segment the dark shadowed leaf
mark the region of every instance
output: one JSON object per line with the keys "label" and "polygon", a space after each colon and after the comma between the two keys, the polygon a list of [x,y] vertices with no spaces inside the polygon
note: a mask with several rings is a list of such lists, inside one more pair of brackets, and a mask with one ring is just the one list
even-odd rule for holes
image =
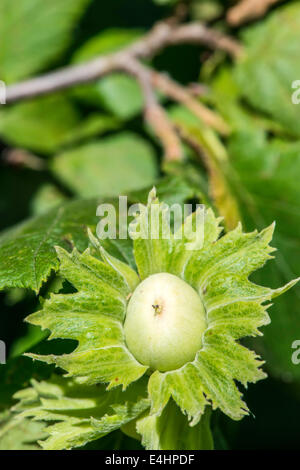
{"label": "dark shadowed leaf", "polygon": [[[300,176],[300,143],[287,143],[277,140],[268,142],[263,132],[249,130],[235,134],[232,138],[229,149],[233,166],[240,180],[234,185],[240,201],[242,213],[247,229],[259,228],[264,227],[275,220],[276,228],[272,245],[278,249],[274,262],[267,265],[255,278],[261,283],[275,287],[299,275],[300,257],[300,188],[299,184]],[[274,374],[283,378],[300,378],[300,368],[292,363],[291,356],[293,352],[292,345],[300,330],[300,317],[297,307],[300,295],[299,286],[295,287],[276,301],[270,312],[272,322],[264,332],[264,337],[257,340],[269,367]]]}

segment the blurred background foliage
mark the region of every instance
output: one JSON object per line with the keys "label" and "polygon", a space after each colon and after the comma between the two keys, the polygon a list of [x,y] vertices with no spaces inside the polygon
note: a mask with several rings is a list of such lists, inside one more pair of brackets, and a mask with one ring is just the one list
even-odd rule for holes
{"label": "blurred background foliage", "polygon": [[[178,3],[185,3],[187,10],[186,20],[205,21],[217,30],[229,33],[242,43],[245,52],[240,59],[233,61],[220,51],[212,51],[203,46],[180,45],[166,48],[148,63],[157,70],[166,72],[183,85],[202,84],[201,100],[220,113],[231,128],[228,137],[220,137],[185,109],[159,96],[169,117],[188,138],[205,150],[210,166],[206,166],[193,146],[184,145],[184,161],[168,165],[163,159],[160,143],[143,120],[143,96],[134,78],[114,73],[92,83],[0,108],[0,227],[3,233],[0,237],[0,302],[1,307],[0,338],[7,343],[9,363],[0,367],[0,428],[8,422],[13,393],[32,377],[41,378],[49,376],[49,368],[41,367],[20,356],[24,351],[48,348],[44,333],[23,323],[22,319],[40,305],[35,292],[52,273],[41,289],[41,296],[60,290],[63,282],[50,270],[57,268],[56,256],[51,250],[55,243],[70,244],[71,237],[79,248],[84,248],[86,241],[84,226],[96,226],[95,208],[99,198],[112,200],[120,194],[130,194],[129,201],[145,200],[148,189],[155,183],[160,197],[169,203],[204,202],[223,215],[227,226],[232,226],[240,217],[246,230],[260,229],[276,220],[274,245],[278,250],[275,258],[254,277],[261,283],[275,288],[300,274],[300,107],[291,103],[291,83],[300,77],[299,52],[300,30],[300,1],[289,1],[277,3],[263,18],[232,28],[226,20],[226,12],[235,4],[231,0],[193,0],[182,2],[175,0],[63,0],[0,0],[0,79],[9,84],[70,64],[82,62],[99,55],[114,52],[138,39],[158,21],[169,17]],[[244,391],[253,415],[237,423],[215,413],[213,426],[216,448],[297,448],[299,444],[300,394],[300,366],[292,363],[292,341],[300,339],[299,286],[275,301],[270,311],[272,323],[264,329],[264,336],[247,342],[265,359],[270,378]],[[36,424],[25,427],[28,438],[24,441],[23,431],[16,428],[13,441],[0,440],[0,448],[13,447],[17,441],[22,448],[35,448],[34,440],[43,435],[43,428]],[[139,448],[137,442],[117,431],[88,448]],[[122,243],[109,247],[120,257],[130,262],[130,245]],[[41,243],[45,244],[38,273],[32,271],[33,255]],[[5,261],[16,252],[13,269]],[[45,242],[45,234],[54,223],[54,232]],[[55,346],[59,352],[68,347],[63,341]],[[61,221],[55,221],[59,209]],[[29,218],[29,222],[13,227]]]}

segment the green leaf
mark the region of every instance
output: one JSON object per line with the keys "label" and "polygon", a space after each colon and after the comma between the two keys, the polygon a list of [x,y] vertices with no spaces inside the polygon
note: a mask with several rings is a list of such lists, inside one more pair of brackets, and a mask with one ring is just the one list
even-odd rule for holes
{"label": "green leaf", "polygon": [[[97,81],[94,84],[77,87],[74,93],[79,98],[93,105],[97,104],[104,107],[115,115],[121,119],[129,119],[141,111],[143,107],[143,98],[138,84],[135,79],[118,73],[114,73]],[[128,46],[142,35],[142,31],[135,30],[109,29],[92,38],[85,44],[74,54],[73,59],[75,63],[85,61],[97,56],[115,52]]]}
{"label": "green leaf", "polygon": [[41,380],[49,378],[53,370],[53,368],[40,363],[35,363],[28,358],[21,356],[23,357],[9,358],[6,364],[0,366],[0,416],[10,408],[13,402],[12,395],[21,388],[29,385],[29,380],[33,377]]}
{"label": "green leaf", "polygon": [[[160,199],[171,206],[173,204],[181,204],[186,203],[194,198],[199,199],[202,194],[199,189],[197,185],[194,185],[183,176],[175,175],[177,176],[166,176],[157,181],[155,184],[156,189]],[[130,201],[134,203],[138,202],[147,203],[148,195],[152,187],[147,187],[147,188],[140,190],[135,191],[130,193]]]}
{"label": "green leaf", "polygon": [[[300,208],[299,204],[300,198],[299,183],[300,173],[299,142],[289,143],[278,140],[268,140],[264,132],[249,129],[236,133],[230,140],[229,152],[232,157],[232,165],[239,178],[235,185],[235,190],[242,203],[244,221],[247,228],[261,227],[276,219],[276,227],[274,243],[278,250],[275,262],[271,266],[266,266],[260,275],[256,275],[256,280],[273,285],[278,285],[299,274],[300,254],[299,241],[300,237]],[[294,306],[299,302],[299,286],[281,298],[277,300],[272,308],[272,324],[266,329],[264,337],[257,341],[259,348],[263,349],[270,371],[277,376],[299,379],[300,369],[291,362],[291,345],[295,338],[295,331],[299,331],[300,325],[299,316]]]}
{"label": "green leaf", "polygon": [[[210,249],[209,248],[213,242],[214,244],[223,230],[223,228],[220,224],[223,218],[219,217],[216,217],[211,209],[205,209],[203,216],[204,223],[203,232],[203,236],[196,231],[196,227],[195,225],[197,216],[197,212],[193,213],[192,215],[185,219],[181,231],[182,237],[174,243],[171,255],[171,261],[169,269],[172,273],[180,277],[183,276],[184,271],[190,261],[195,259],[195,255],[200,250]],[[194,248],[187,250],[186,248],[187,243],[188,244]]]}
{"label": "green leaf", "polygon": [[300,76],[300,67],[297,59],[300,36],[300,5],[296,2],[276,10],[264,21],[249,28],[243,35],[246,46],[245,54],[237,66],[236,73],[242,95],[246,98],[251,105],[266,113],[282,124],[288,133],[300,137],[299,123],[300,113],[300,107],[292,103],[292,82]]}
{"label": "green leaf", "polygon": [[[222,16],[225,7],[224,3],[219,0],[205,0],[197,1],[197,0],[192,2],[191,7],[191,15],[193,20],[205,22],[210,22],[216,20]],[[162,0],[157,0],[160,1]]]}
{"label": "green leaf", "polygon": [[61,55],[69,44],[73,28],[88,2],[88,0],[39,0],[20,0],[16,3],[9,0],[0,0],[0,37],[3,38],[0,54],[0,73],[1,79],[8,83],[20,80],[37,72],[49,65]]}
{"label": "green leaf", "polygon": [[99,98],[102,98],[102,103],[105,108],[119,118],[125,120],[127,120],[142,112],[144,101],[140,86],[135,79],[125,75],[115,73],[107,77],[105,77],[95,85],[95,92],[99,94]]}
{"label": "green leaf", "polygon": [[229,182],[229,174],[230,170],[229,163],[229,158],[225,148],[214,131],[202,123],[191,113],[186,109],[180,106],[174,106],[171,111],[170,115],[176,126],[180,128],[182,135],[195,145],[194,146],[200,150],[203,161],[209,176],[209,191],[215,206],[219,212],[224,218],[226,229],[234,229],[240,219],[238,203],[231,189]]}
{"label": "green leaf", "polygon": [[21,224],[6,231],[0,238],[0,289],[7,287],[25,287],[38,291],[53,269],[57,269],[59,265],[54,247],[55,244],[67,246],[71,237],[80,249],[84,249],[87,245],[87,239],[84,228],[85,225],[95,227],[97,220],[96,214],[97,200],[88,200],[86,201],[72,201],[33,218]]}
{"label": "green leaf", "polygon": [[[168,266],[171,261],[171,252],[173,241],[173,237],[163,239],[162,235],[163,229],[168,228],[168,220],[165,213],[163,204],[160,204],[156,195],[156,190],[154,189],[149,193],[147,206],[140,205],[140,210],[135,219],[130,226],[130,233],[132,238],[134,238],[134,255],[140,277],[143,280],[152,274],[162,272],[168,272]],[[153,208],[158,217],[152,217],[151,208]],[[155,237],[150,236],[151,233],[156,233]]]}
{"label": "green leaf", "polygon": [[47,154],[54,152],[60,147],[69,136],[71,131],[79,125],[79,115],[73,104],[64,95],[51,95],[51,96],[39,98],[26,102],[18,104],[0,111],[0,135],[8,144]]}
{"label": "green leaf", "polygon": [[110,266],[116,271],[118,275],[122,277],[128,289],[128,292],[133,292],[139,283],[139,278],[136,272],[129,265],[110,255],[101,245],[98,239],[92,233],[88,228],[88,233],[90,240],[91,244],[98,250],[99,250],[103,260],[106,264]]}
{"label": "green leaf", "polygon": [[118,129],[120,125],[116,118],[104,114],[92,113],[82,120],[75,106],[66,95],[57,94],[39,98],[2,109],[0,112],[0,135],[8,144],[25,148],[44,154],[50,154],[64,147],[73,145],[99,135],[105,132]]}
{"label": "green leaf", "polygon": [[86,386],[78,384],[75,380],[69,380],[54,376],[50,382],[38,382],[32,379],[32,387],[21,391],[14,395],[19,401],[14,410],[18,412],[15,419],[16,423],[30,417],[37,421],[45,421],[50,422],[46,429],[49,437],[39,442],[43,449],[50,450],[70,449],[76,447],[80,447],[91,441],[102,437],[134,419],[146,410],[150,406],[147,397],[145,380],[141,380],[124,392],[119,387],[108,393],[102,385]]}
{"label": "green leaf", "polygon": [[39,448],[36,441],[46,436],[44,423],[35,423],[25,418],[16,423],[11,408],[14,402],[13,395],[24,386],[28,386],[31,378],[34,377],[41,380],[46,379],[51,375],[53,368],[40,363],[39,365],[34,363],[30,359],[23,357],[17,357],[19,358],[9,359],[5,365],[0,365],[0,450],[35,450]]}
{"label": "green leaf", "polygon": [[110,137],[84,145],[80,147],[65,152],[54,158],[52,165],[52,169],[55,175],[72,190],[76,193],[84,197],[99,196],[118,196],[129,191],[139,189],[153,183],[156,177],[157,170],[153,150],[146,141],[136,135],[129,133],[124,133],[116,136]]}
{"label": "green leaf", "polygon": [[73,145],[76,143],[87,140],[91,138],[102,134],[109,131],[117,130],[120,126],[120,122],[115,118],[109,115],[98,113],[91,113],[82,121],[66,135],[64,140],[63,145]]}
{"label": "green leaf", "polygon": [[[271,117],[261,114],[259,110],[252,107],[250,108],[247,102],[242,99],[242,94],[236,76],[238,74],[232,72],[232,67],[226,66],[222,66],[214,78],[212,85],[212,94],[209,96],[213,103],[221,113],[228,123],[233,131],[248,131],[249,129],[258,130],[260,129],[277,134],[287,135],[283,126],[276,120]],[[231,167],[231,172],[233,171]]]}
{"label": "green leaf", "polygon": [[10,356],[11,358],[20,356],[24,353],[30,350],[37,345],[48,336],[48,332],[43,332],[40,328],[32,326],[33,325],[28,325],[28,328],[25,334],[15,340],[10,349]]}
{"label": "green leaf", "polygon": [[39,215],[56,207],[66,201],[65,195],[59,190],[57,186],[49,183],[44,183],[38,190],[31,201],[31,211],[33,215]]}
{"label": "green leaf", "polygon": [[27,358],[10,359],[5,365],[0,366],[0,450],[35,450],[39,448],[36,441],[46,436],[44,429],[44,423],[33,423],[28,419],[24,419],[17,423],[14,420],[14,416],[10,408],[13,403],[13,394],[28,382],[32,375],[36,375],[37,371],[33,366],[32,362]]}
{"label": "green leaf", "polygon": [[213,441],[209,425],[210,419],[210,413],[206,412],[200,422],[195,427],[190,427],[177,406],[171,399],[163,412],[159,417],[152,415],[143,417],[137,420],[137,430],[142,436],[142,443],[147,450],[200,450],[213,450]]}
{"label": "green leaf", "polygon": [[17,422],[14,421],[12,413],[7,413],[6,419],[0,419],[0,450],[36,450],[41,449],[37,443],[38,440],[43,439],[48,435],[45,432],[45,423],[39,422],[35,422],[25,418]]}
{"label": "green leaf", "polygon": [[109,388],[122,385],[124,390],[131,382],[140,378],[147,369],[136,361],[126,347],[122,323],[125,317],[126,299],[131,290],[123,275],[109,265],[90,255],[88,250],[81,254],[75,250],[70,254],[61,248],[57,248],[58,255],[60,260],[60,273],[79,291],[74,294],[62,295],[51,295],[50,299],[46,300],[41,311],[33,314],[28,317],[29,322],[51,331],[49,339],[62,338],[77,340],[79,345],[72,353],[59,356],[47,356],[29,355],[32,357],[50,363],[54,363],[58,366],[68,371],[69,375],[78,377],[82,383],[93,384],[100,382],[109,382]]}
{"label": "green leaf", "polygon": [[76,63],[87,61],[96,56],[110,54],[116,52],[121,49],[127,47],[134,42],[140,38],[143,33],[143,30],[131,29],[127,29],[113,28],[104,31],[88,40],[83,46],[74,53],[73,57],[73,61]]}
{"label": "green leaf", "polygon": [[[272,258],[269,254],[275,250],[269,246],[273,233],[274,227],[270,226],[259,234],[255,231],[248,234],[244,234],[240,224],[236,229],[223,236],[218,242],[199,253],[196,252],[186,265],[184,275],[188,282],[198,290],[205,293],[207,307],[214,308],[228,301],[241,300],[241,296],[246,296],[248,300],[270,295],[270,289],[258,286],[254,286],[248,279],[250,273],[264,265],[267,260]],[[223,282],[226,275],[226,283]]]}
{"label": "green leaf", "polygon": [[249,111],[245,109],[242,105],[240,98],[241,93],[235,76],[232,72],[232,68],[223,66],[220,69],[214,78],[212,85],[212,93],[211,97],[215,105],[229,124],[232,130],[236,130],[242,128],[247,129],[253,122],[252,116]]}
{"label": "green leaf", "polygon": [[[144,279],[152,274],[162,272],[169,272],[178,276],[182,276],[183,266],[187,265],[188,260],[202,247],[202,243],[206,244],[215,241],[222,230],[219,226],[221,219],[215,217],[213,213],[210,209],[206,210],[205,217],[206,223],[203,238],[195,232],[195,223],[198,212],[191,215],[185,220],[186,226],[189,229],[178,228],[178,237],[170,231],[170,235],[168,238],[163,234],[168,234],[169,222],[169,215],[167,215],[166,206],[157,199],[155,188],[149,194],[147,207],[140,204],[140,211],[130,229],[131,235],[134,239],[134,253],[137,266],[141,279]],[[193,250],[187,250],[186,246],[187,242],[195,245]],[[154,237],[150,236],[151,233],[159,235]],[[144,233],[148,236],[139,236]],[[153,214],[159,214],[158,218]],[[194,234],[191,229],[193,227]]]}

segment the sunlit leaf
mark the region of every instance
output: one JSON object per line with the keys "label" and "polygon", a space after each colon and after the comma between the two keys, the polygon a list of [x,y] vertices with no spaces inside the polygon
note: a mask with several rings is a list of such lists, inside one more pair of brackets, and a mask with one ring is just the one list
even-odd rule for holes
{"label": "sunlit leaf", "polygon": [[[18,413],[15,418],[15,423],[22,423],[26,417],[34,418],[33,423],[41,421],[50,422],[50,426],[44,427],[49,437],[38,442],[44,450],[59,450],[80,447],[89,442],[100,438],[111,432],[135,418],[149,407],[146,391],[145,381],[140,381],[133,387],[122,393],[120,387],[108,393],[103,386],[87,386],[81,385],[72,380],[68,380],[54,376],[50,382],[40,382],[32,381],[32,387],[18,392],[14,397],[20,401],[14,410]],[[51,425],[53,421],[57,423]]]}
{"label": "sunlit leaf", "polygon": [[99,140],[65,152],[57,156],[52,163],[52,169],[55,175],[71,189],[77,194],[84,197],[103,196],[118,196],[122,194],[127,195],[129,191],[142,188],[153,183],[156,177],[157,172],[154,154],[152,149],[149,144],[140,137],[130,133],[123,133],[118,135]]}
{"label": "sunlit leaf", "polygon": [[246,98],[251,105],[274,118],[283,125],[287,132],[299,137],[300,133],[299,121],[300,117],[300,107],[292,103],[292,95],[293,91],[292,82],[300,77],[300,67],[297,59],[298,55],[300,35],[300,7],[298,2],[294,2],[275,11],[264,21],[251,27],[242,34],[246,45],[245,52],[236,69],[236,74],[240,87],[241,94]]}
{"label": "sunlit leaf", "polygon": [[51,63],[62,54],[70,43],[71,33],[78,19],[83,12],[89,0],[19,0],[15,2],[8,0],[0,0],[0,35],[1,39],[0,62],[0,78],[8,83],[19,80],[35,73]]}

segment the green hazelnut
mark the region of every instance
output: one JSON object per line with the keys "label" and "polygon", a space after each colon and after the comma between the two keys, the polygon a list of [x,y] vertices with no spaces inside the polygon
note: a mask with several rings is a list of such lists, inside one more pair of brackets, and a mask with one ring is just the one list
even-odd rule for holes
{"label": "green hazelnut", "polygon": [[152,370],[167,371],[176,369],[193,360],[196,354],[202,348],[202,337],[206,327],[206,319],[204,306],[198,293],[188,284],[178,277],[168,273],[159,273],[150,276],[140,283],[133,293],[128,304],[124,327],[126,341],[128,348],[137,360],[141,363],[149,366]]}

